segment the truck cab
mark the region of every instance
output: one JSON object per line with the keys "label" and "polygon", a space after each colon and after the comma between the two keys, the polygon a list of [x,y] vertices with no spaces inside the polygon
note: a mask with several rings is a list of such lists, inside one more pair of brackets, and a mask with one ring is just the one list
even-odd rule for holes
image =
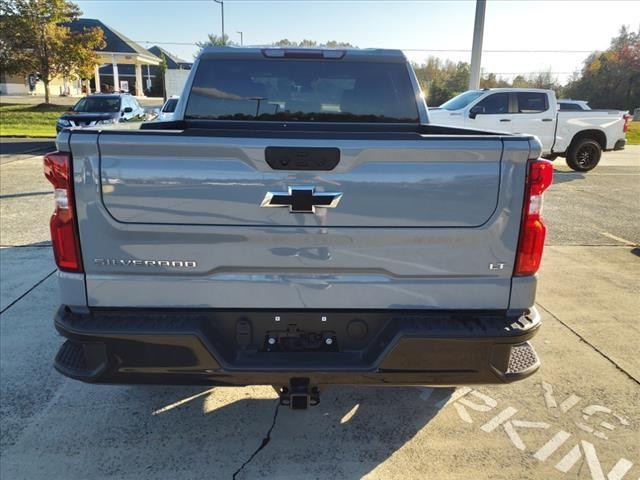
{"label": "truck cab", "polygon": [[430,109],[430,120],[434,123],[451,124],[491,131],[522,131],[537,136],[542,145],[544,153],[550,153],[554,144],[555,132],[555,119],[557,111],[557,106],[554,92],[546,90],[528,89],[524,90],[514,89],[485,89],[466,92],[444,103],[439,109]]}

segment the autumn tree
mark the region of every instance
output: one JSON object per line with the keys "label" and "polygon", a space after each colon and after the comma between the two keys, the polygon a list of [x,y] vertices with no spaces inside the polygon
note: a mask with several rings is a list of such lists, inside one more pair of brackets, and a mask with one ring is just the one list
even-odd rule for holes
{"label": "autumn tree", "polygon": [[617,108],[625,110],[632,110],[640,105],[640,31],[634,32],[623,26],[620,30],[618,36],[612,39],[609,48],[603,52],[594,52],[585,59],[583,68],[579,75],[573,78],[564,90],[564,93],[567,97],[589,101],[590,106],[596,108]]}
{"label": "autumn tree", "polygon": [[74,4],[66,0],[0,0],[0,67],[3,72],[10,74],[22,74],[37,73],[45,88],[45,102],[49,104],[50,98],[49,85],[53,78],[60,76],[67,78],[86,78],[91,75],[94,68],[98,61],[98,57],[95,51],[105,47],[102,29],[96,28],[79,31],[74,31],[68,26],[82,14],[79,8]]}

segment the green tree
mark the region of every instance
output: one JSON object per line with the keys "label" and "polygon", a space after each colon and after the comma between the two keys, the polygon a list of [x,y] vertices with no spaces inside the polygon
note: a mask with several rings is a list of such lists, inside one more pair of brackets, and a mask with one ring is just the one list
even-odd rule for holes
{"label": "green tree", "polygon": [[326,42],[326,43],[321,46],[323,46],[327,48],[355,48],[353,45],[348,42],[341,42],[339,41],[331,40]]}
{"label": "green tree", "polygon": [[200,49],[195,56],[196,58],[203,49],[210,47],[217,46],[231,46],[238,44],[229,39],[229,36],[225,33],[224,36],[219,36],[215,34],[207,34],[207,40],[200,42],[195,43]]}
{"label": "green tree", "polygon": [[511,82],[499,77],[494,73],[489,73],[481,76],[480,83],[480,88],[507,88],[512,86]]}
{"label": "green tree", "polygon": [[449,60],[443,61],[436,57],[429,57],[425,64],[414,64],[414,70],[419,83],[423,91],[426,95],[427,103],[433,106],[437,106],[468,89],[469,75],[470,73],[469,64],[465,62],[453,62]]}
{"label": "green tree", "polygon": [[159,81],[162,93],[162,98],[166,101],[167,98],[165,85],[165,81],[167,66],[166,56],[163,53],[161,56],[161,61],[158,67],[158,75],[157,77]]}
{"label": "green tree", "polygon": [[557,78],[552,73],[550,68],[548,70],[540,72],[534,75],[529,78],[530,87],[534,88],[547,89],[552,90],[559,91],[560,85]]}
{"label": "green tree", "polygon": [[634,32],[624,25],[620,30],[618,35],[612,39],[609,48],[603,52],[594,52],[585,59],[583,68],[578,76],[572,79],[563,91],[565,96],[589,101],[590,105],[595,108],[617,108],[625,110],[632,110],[640,105],[640,31]]}
{"label": "green tree", "polygon": [[86,78],[98,62],[98,57],[95,51],[105,47],[102,29],[97,28],[85,29],[81,32],[72,32],[68,25],[80,16],[81,12],[76,5],[66,0],[0,0],[0,67],[3,72],[10,74],[22,74],[37,73],[45,87],[45,102],[50,103],[49,85],[52,79],[59,76],[70,78]]}
{"label": "green tree", "polygon": [[311,48],[315,47],[334,48],[357,48],[347,42],[343,42],[334,40],[330,40],[325,43],[318,44],[316,41],[312,40],[304,39],[300,42],[295,42],[286,38],[272,43],[275,46],[286,48],[287,47],[294,47]]}
{"label": "green tree", "polygon": [[527,88],[531,87],[530,82],[524,75],[520,74],[513,78],[512,82],[512,86],[516,88]]}
{"label": "green tree", "polygon": [[273,43],[274,46],[283,47],[291,47],[299,45],[294,41],[291,41],[285,38]]}
{"label": "green tree", "polygon": [[[429,57],[425,63],[413,65],[419,84],[426,95],[427,103],[432,106],[438,106],[457,95],[467,90],[470,76],[470,65],[466,62],[453,62],[449,60],[442,60],[436,57]],[[511,82],[503,78],[498,77],[495,73],[484,73],[481,77],[480,88],[504,88],[509,87],[554,89],[558,94],[560,87],[557,80],[549,70],[530,76],[517,75]]]}

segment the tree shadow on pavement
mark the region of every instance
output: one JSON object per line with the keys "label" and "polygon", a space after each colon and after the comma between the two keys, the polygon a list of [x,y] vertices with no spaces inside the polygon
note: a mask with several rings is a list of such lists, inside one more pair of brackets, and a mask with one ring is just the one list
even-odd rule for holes
{"label": "tree shadow on pavement", "polygon": [[20,138],[2,137],[0,140],[0,154],[5,155],[18,155],[44,153],[55,150],[55,140],[50,138],[42,139],[32,139]]}
{"label": "tree shadow on pavement", "polygon": [[[453,388],[434,389],[411,387],[362,387],[332,386],[322,391],[320,405],[302,411],[292,410],[279,405],[274,393],[271,399],[270,387],[253,387],[249,389],[218,387],[209,390],[174,387],[134,386],[118,387],[120,400],[128,405],[102,429],[100,419],[92,423],[92,431],[84,431],[79,439],[90,434],[93,447],[88,452],[90,462],[96,449],[102,463],[109,460],[104,455],[112,455],[116,458],[126,455],[145,459],[141,463],[128,465],[124,471],[131,478],[164,478],[169,473],[175,477],[178,471],[184,472],[184,478],[284,478],[339,478],[354,479],[363,477],[388,459],[409,441],[433,419],[454,392]],[[168,395],[174,398],[173,403],[161,404],[158,399],[167,400]],[[115,434],[118,438],[117,444],[112,443]]]}
{"label": "tree shadow on pavement", "polygon": [[570,182],[577,180],[584,180],[587,174],[581,172],[571,171],[569,172],[565,171],[561,171],[554,169],[553,185],[558,184]]}
{"label": "tree shadow on pavement", "polygon": [[[246,398],[226,404],[218,404],[214,397],[224,394],[224,387],[212,389],[210,399],[195,400],[190,408],[166,410],[154,416],[163,422],[171,421],[178,436],[174,438],[184,443],[185,438],[180,432],[200,432],[192,444],[194,451],[199,450],[210,462],[222,464],[233,457],[237,458],[236,478],[361,478],[385,461],[410,440],[431,421],[453,393],[453,388],[436,389],[408,387],[360,387],[332,386],[322,391],[320,405],[304,411],[297,411],[277,406],[277,399]],[[262,425],[260,433],[249,441],[234,443],[233,439],[249,423]],[[197,412],[192,411],[198,404],[203,405]],[[170,442],[171,438],[164,437],[164,442]]]}

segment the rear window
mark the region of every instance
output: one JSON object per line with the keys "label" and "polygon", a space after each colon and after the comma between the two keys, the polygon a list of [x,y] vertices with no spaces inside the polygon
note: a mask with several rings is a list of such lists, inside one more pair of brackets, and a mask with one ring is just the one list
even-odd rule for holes
{"label": "rear window", "polygon": [[561,111],[579,111],[583,109],[580,105],[572,103],[568,103],[561,102],[559,105]]}
{"label": "rear window", "polygon": [[479,102],[472,108],[478,108],[478,113],[489,114],[505,114],[509,112],[509,93],[496,93],[488,96]]}
{"label": "rear window", "polygon": [[539,92],[518,92],[517,95],[518,109],[518,113],[537,113],[546,111],[548,109],[547,100],[547,94]]}
{"label": "rear window", "polygon": [[185,114],[186,119],[241,120],[262,121],[419,123],[415,96],[406,64],[363,62],[278,59],[252,60],[202,60],[195,75]]}

